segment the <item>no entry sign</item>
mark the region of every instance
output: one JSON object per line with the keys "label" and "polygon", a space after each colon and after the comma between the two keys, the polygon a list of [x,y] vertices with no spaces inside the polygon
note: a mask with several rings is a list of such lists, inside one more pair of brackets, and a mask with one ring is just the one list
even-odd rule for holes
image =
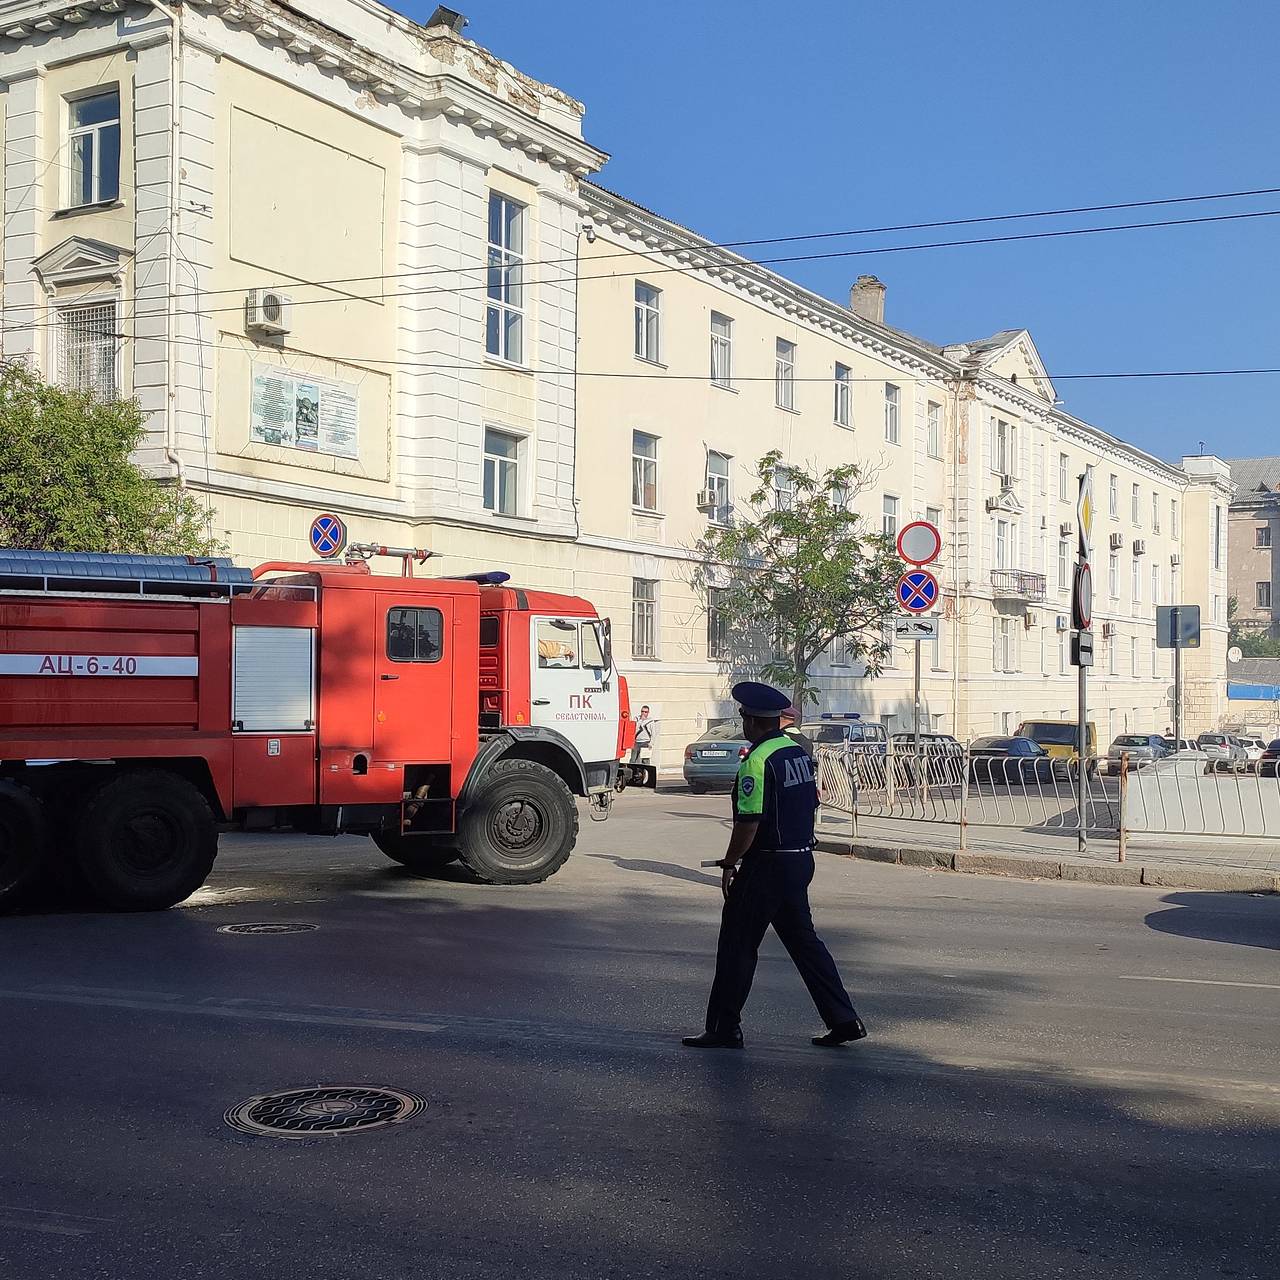
{"label": "no entry sign", "polygon": [[937,559],[940,554],[942,546],[940,533],[932,523],[927,521],[914,521],[904,526],[897,536],[897,550],[900,558],[906,562],[918,566],[930,563]]}

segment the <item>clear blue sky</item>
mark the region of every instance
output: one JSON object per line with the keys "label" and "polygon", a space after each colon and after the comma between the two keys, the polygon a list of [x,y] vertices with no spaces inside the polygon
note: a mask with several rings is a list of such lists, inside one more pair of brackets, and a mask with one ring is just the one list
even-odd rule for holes
{"label": "clear blue sky", "polygon": [[[1056,5],[990,0],[980,5],[803,0],[789,5],[750,0],[583,4],[565,0],[454,0],[472,21],[465,33],[526,72],[585,101],[587,139],[612,155],[601,183],[718,241],[1271,186],[1279,187],[1280,8],[1265,3],[1126,0]],[[938,343],[976,338],[1006,327],[1028,327],[1051,373],[1280,366],[1280,223],[1275,219],[791,264],[785,274],[840,302],[857,273],[872,272],[887,282],[887,321]],[[1059,384],[1068,410],[1163,457],[1198,451],[1198,442],[1227,457],[1276,452],[1280,375],[1257,377]],[[1280,207],[1276,197],[1095,217],[1094,224]],[[901,236],[817,245],[821,249],[910,242]],[[992,232],[1070,225],[1059,218]],[[419,21],[435,6],[404,6]]]}

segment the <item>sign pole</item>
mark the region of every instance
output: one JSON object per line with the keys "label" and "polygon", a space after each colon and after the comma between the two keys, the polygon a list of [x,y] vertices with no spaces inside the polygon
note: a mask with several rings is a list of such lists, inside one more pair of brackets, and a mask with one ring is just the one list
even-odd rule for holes
{"label": "sign pole", "polygon": [[1181,679],[1181,646],[1179,642],[1179,610],[1175,607],[1172,614],[1173,620],[1174,656],[1174,695],[1173,718],[1173,734],[1175,741],[1175,753],[1180,750],[1182,738],[1181,711],[1182,694]]}
{"label": "sign pole", "polygon": [[[1092,587],[1090,561],[1092,554],[1093,490],[1093,466],[1088,464],[1080,478],[1077,506],[1078,538],[1078,560],[1073,604],[1074,622],[1077,628],[1078,710],[1077,744],[1078,766],[1076,797],[1078,812],[1077,848],[1080,854],[1087,853],[1088,839],[1087,805],[1089,767],[1088,746],[1087,666],[1092,663]],[[1086,659],[1086,644],[1089,651]]]}
{"label": "sign pole", "polygon": [[1082,854],[1087,853],[1087,823],[1086,814],[1088,779],[1087,738],[1087,667],[1082,663],[1078,668],[1078,713],[1079,717],[1077,747],[1079,758],[1077,784],[1078,826],[1078,852]]}
{"label": "sign pole", "polygon": [[921,654],[922,644],[919,640],[915,642],[914,672],[913,707],[913,728],[915,753],[918,761],[920,751],[921,676]]}

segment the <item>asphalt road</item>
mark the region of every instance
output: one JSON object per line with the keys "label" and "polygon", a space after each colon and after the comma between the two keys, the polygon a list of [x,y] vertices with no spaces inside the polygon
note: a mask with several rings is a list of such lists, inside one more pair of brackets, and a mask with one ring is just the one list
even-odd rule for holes
{"label": "asphalt road", "polygon": [[[608,825],[588,825],[568,866],[543,887],[505,890],[411,876],[359,840],[227,838],[213,882],[185,908],[154,916],[104,916],[52,903],[0,922],[0,1273],[6,1280],[180,1277],[974,1277],[1274,1278],[1280,1241],[1279,901],[1241,896],[972,878],[822,858],[813,894],[819,919],[873,1038],[837,1053],[810,1047],[814,1013],[784,953],[768,942],[748,1013],[744,1054],[683,1051],[675,1037],[701,1023],[719,892],[697,861],[721,852],[723,799],[626,795]],[[369,1132],[296,1141],[239,1134],[223,1122],[227,1107],[262,1092],[318,1083],[374,1083],[421,1093],[428,1105],[414,1120]],[[316,925],[310,932],[260,937],[218,933],[225,923],[265,921]]]}

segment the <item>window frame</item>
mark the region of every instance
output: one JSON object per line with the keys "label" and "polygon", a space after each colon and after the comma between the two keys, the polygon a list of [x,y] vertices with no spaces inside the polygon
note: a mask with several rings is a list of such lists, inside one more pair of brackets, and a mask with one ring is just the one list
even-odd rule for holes
{"label": "window frame", "polygon": [[[527,438],[517,432],[495,425],[487,425],[483,428],[482,451],[482,506],[494,515],[510,518],[520,516],[524,508],[523,483],[523,465]],[[500,503],[502,469],[509,466],[512,470],[513,509],[503,510]],[[515,451],[513,459],[490,451],[489,440],[490,435],[501,437],[514,443]],[[495,505],[490,505],[485,492],[491,489]],[[492,464],[492,485],[489,479]]]}
{"label": "window frame", "polygon": [[[712,385],[733,391],[733,318],[713,310],[710,314],[710,372]],[[724,333],[717,333],[717,321],[723,322]],[[717,353],[724,367],[717,373]]]}
{"label": "window frame", "polygon": [[1063,502],[1069,501],[1069,455],[1060,451],[1058,462],[1058,480],[1059,500]]}
{"label": "window frame", "polygon": [[1118,476],[1116,473],[1111,473],[1109,479],[1109,515],[1111,519],[1119,519]]}
{"label": "window frame", "polygon": [[1272,584],[1269,580],[1255,581],[1255,608],[1270,610],[1272,606]]}
{"label": "window frame", "polygon": [[[123,136],[122,99],[120,85],[94,86],[92,90],[69,95],[63,99],[67,163],[63,185],[64,209],[80,209],[115,203],[120,200],[121,158]],[[76,178],[75,154],[77,141],[82,138],[91,139],[90,199],[80,199],[74,189]],[[73,124],[75,110],[86,102],[110,97],[115,99],[115,118],[79,125]],[[113,127],[116,133],[114,191],[107,195],[102,195],[102,134]]]}
{"label": "window frame", "polygon": [[[658,607],[659,585],[656,579],[632,577],[632,622],[631,653],[632,659],[647,660],[657,660],[659,631],[658,622]],[[642,650],[636,643],[642,631],[637,622],[643,616],[648,617],[644,629],[648,639],[648,647]],[[647,598],[636,589],[642,585],[651,591]]]}
{"label": "window frame", "polygon": [[900,498],[896,495],[885,493],[882,497],[882,535],[896,539],[900,528]]}
{"label": "window frame", "polygon": [[[723,501],[716,504],[709,516],[710,522],[718,524],[727,524],[732,511],[732,456],[707,447],[704,466],[704,489],[722,491]],[[710,470],[713,457],[724,462],[724,475],[715,474]]]}
{"label": "window frame", "polygon": [[852,427],[852,367],[835,361],[833,375],[833,419],[836,425],[847,428]]}
{"label": "window frame", "polygon": [[[634,511],[655,514],[660,514],[660,503],[659,436],[633,427],[631,453],[631,504]],[[652,456],[636,451],[639,439],[652,443]],[[653,504],[649,505],[642,500],[651,487]]]}
{"label": "window frame", "polygon": [[1131,485],[1131,522],[1134,527],[1141,528],[1141,492],[1139,484],[1135,483]]}
{"label": "window frame", "polygon": [[1070,543],[1069,539],[1060,538],[1058,542],[1058,554],[1057,559],[1058,575],[1058,588],[1060,592],[1069,590],[1071,586]]}
{"label": "window frame", "polygon": [[[486,264],[485,349],[489,358],[520,367],[526,367],[525,325],[527,317],[523,271],[526,259],[525,250],[528,206],[499,191],[490,189],[488,200],[487,255]],[[498,240],[493,239],[495,205],[497,209]],[[496,328],[491,336],[491,324],[496,316]],[[515,216],[508,218],[507,210],[513,211]]]}
{"label": "window frame", "polygon": [[775,337],[775,407],[795,413],[795,373],[797,344],[780,337]]}
{"label": "window frame", "polygon": [[[120,314],[120,299],[118,295],[101,296],[94,295],[91,301],[86,297],[72,298],[54,305],[56,324],[53,333],[55,378],[58,386],[70,391],[89,391],[106,401],[119,400],[122,390],[122,370],[123,342],[119,334]],[[101,336],[96,341],[100,344],[111,343],[111,384],[109,395],[95,381],[92,370],[87,378],[82,375],[73,380],[67,377],[69,339],[75,335],[69,319],[78,313],[110,311],[110,334]],[[90,352],[94,342],[82,340],[77,350],[81,352]]]}
{"label": "window frame", "polygon": [[885,381],[884,388],[884,438],[887,443],[897,445],[901,444],[901,386]]}
{"label": "window frame", "polygon": [[1254,545],[1255,549],[1272,549],[1272,533],[1271,526],[1268,524],[1255,526],[1255,540]]}
{"label": "window frame", "polygon": [[[634,294],[633,353],[636,358],[651,364],[661,364],[662,338],[662,290],[638,278],[634,282]],[[642,290],[651,296],[642,299]]]}
{"label": "window frame", "polygon": [[[421,665],[431,665],[443,660],[445,646],[444,613],[436,607],[412,604],[387,606],[384,636],[384,652],[386,660],[391,662]],[[418,657],[418,646],[421,633],[420,626],[415,625],[413,633],[414,637],[414,657],[398,657],[393,654],[391,648],[391,637],[392,615],[397,613],[435,614],[437,633],[437,650],[434,657]]]}
{"label": "window frame", "polygon": [[709,587],[707,591],[707,627],[706,640],[708,661],[721,662],[728,660],[731,655],[729,642],[730,630],[728,622],[717,600],[727,594],[727,590],[722,588]]}
{"label": "window frame", "polygon": [[941,418],[942,406],[940,402],[928,400],[926,404],[926,453],[929,458],[941,460],[942,456],[942,427]]}

